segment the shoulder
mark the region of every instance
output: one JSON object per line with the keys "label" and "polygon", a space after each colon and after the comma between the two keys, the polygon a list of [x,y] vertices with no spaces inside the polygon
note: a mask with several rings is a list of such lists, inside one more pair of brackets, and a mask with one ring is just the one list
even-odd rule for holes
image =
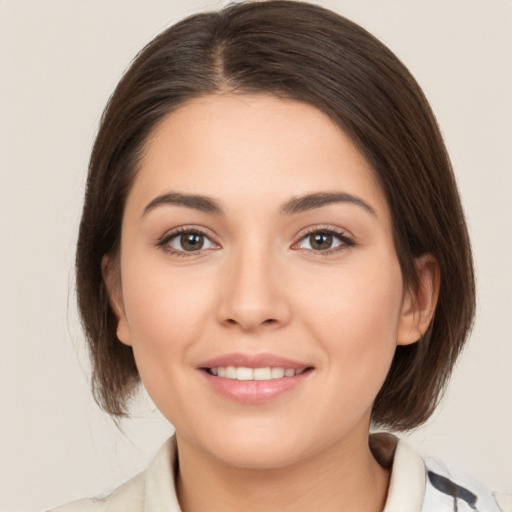
{"label": "shoulder", "polygon": [[140,473],[124,484],[117,488],[114,492],[103,498],[81,499],[48,511],[49,512],[117,512],[121,510],[124,512],[142,512],[144,508],[145,482],[145,473]]}
{"label": "shoulder", "polygon": [[493,493],[484,485],[473,477],[438,460],[430,458],[424,459],[426,471],[426,485],[424,505],[424,512],[443,510],[450,510],[489,512],[512,512],[512,495]]}
{"label": "shoulder", "polygon": [[391,476],[387,500],[384,512],[410,511],[419,512],[512,512],[512,495],[493,493],[475,479],[456,468],[432,458],[422,458],[405,442],[388,433],[379,433],[370,435],[370,446],[375,457],[381,465],[391,468]]}
{"label": "shoulder", "polygon": [[180,512],[174,482],[174,468],[177,463],[177,452],[175,436],[172,436],[159,450],[146,470],[119,487],[113,493],[101,498],[82,499],[53,509],[47,512],[142,512],[146,510],[164,510],[168,512]]}
{"label": "shoulder", "polygon": [[501,493],[495,492],[494,496],[502,512],[512,512],[512,492],[510,493]]}

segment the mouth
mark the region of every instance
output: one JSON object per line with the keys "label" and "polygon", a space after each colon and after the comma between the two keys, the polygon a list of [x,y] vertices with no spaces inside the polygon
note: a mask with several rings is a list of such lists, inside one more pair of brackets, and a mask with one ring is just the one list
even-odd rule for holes
{"label": "mouth", "polygon": [[260,367],[254,368],[239,366],[220,366],[218,367],[204,368],[205,371],[212,376],[241,381],[266,381],[270,380],[294,377],[312,369],[311,367],[301,368],[297,369],[281,367]]}
{"label": "mouth", "polygon": [[307,381],[314,370],[314,366],[282,357],[270,354],[249,355],[245,354],[229,354],[205,362],[198,367],[210,388],[225,398],[247,404],[257,404],[269,401],[288,392],[299,388]]}

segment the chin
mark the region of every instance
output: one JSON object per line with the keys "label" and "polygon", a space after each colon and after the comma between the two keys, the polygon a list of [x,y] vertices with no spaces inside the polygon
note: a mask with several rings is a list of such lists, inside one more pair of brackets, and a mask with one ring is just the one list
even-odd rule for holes
{"label": "chin", "polygon": [[252,443],[244,442],[226,443],[219,446],[212,455],[218,459],[221,463],[232,467],[255,470],[263,470],[278,469],[291,466],[301,459],[300,453],[291,446],[279,446],[271,441],[253,441]]}
{"label": "chin", "polygon": [[220,463],[233,467],[257,470],[262,469],[277,469],[290,466],[324,448],[324,446],[315,446],[319,442],[308,442],[309,435],[292,425],[288,421],[285,426],[271,422],[255,422],[250,426],[246,425],[242,426],[238,423],[234,425],[224,425],[218,431],[212,427],[206,435],[196,438],[194,443],[196,447],[206,452]]}

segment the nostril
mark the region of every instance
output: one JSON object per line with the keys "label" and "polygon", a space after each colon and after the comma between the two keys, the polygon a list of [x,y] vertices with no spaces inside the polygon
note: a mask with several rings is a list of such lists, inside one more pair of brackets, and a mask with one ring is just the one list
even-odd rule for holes
{"label": "nostril", "polygon": [[[258,324],[260,325],[273,325],[279,323],[278,319],[270,318],[265,320]],[[226,323],[230,325],[239,325],[243,326],[243,322],[237,321],[238,320],[232,318],[228,318],[227,320],[226,318]],[[256,327],[256,324],[253,326]]]}

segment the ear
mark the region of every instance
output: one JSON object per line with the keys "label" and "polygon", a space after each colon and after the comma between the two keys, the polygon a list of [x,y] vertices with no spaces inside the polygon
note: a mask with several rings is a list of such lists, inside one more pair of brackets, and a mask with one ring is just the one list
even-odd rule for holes
{"label": "ear", "polygon": [[398,328],[397,341],[397,345],[408,345],[416,342],[423,336],[429,327],[434,315],[439,294],[440,282],[440,274],[439,265],[435,257],[429,254],[425,254],[415,260],[416,271],[418,276],[418,286],[414,289],[410,289],[405,292],[400,320]]}
{"label": "ear", "polygon": [[108,294],[110,306],[118,321],[116,333],[119,340],[126,345],[131,345],[131,340],[129,327],[126,316],[122,294],[122,289],[121,285],[119,263],[118,258],[107,254],[103,256],[101,265],[103,280]]}

